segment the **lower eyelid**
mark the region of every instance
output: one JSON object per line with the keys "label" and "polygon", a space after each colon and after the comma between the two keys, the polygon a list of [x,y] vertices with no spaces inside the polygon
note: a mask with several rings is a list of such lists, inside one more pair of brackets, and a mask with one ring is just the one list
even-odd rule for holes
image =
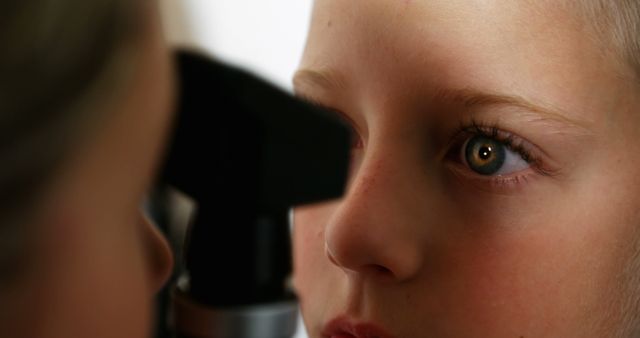
{"label": "lower eyelid", "polygon": [[483,176],[472,172],[462,164],[451,163],[448,166],[454,180],[466,187],[470,187],[480,191],[501,194],[510,194],[515,193],[526,187],[538,175],[532,167],[509,175],[487,176]]}

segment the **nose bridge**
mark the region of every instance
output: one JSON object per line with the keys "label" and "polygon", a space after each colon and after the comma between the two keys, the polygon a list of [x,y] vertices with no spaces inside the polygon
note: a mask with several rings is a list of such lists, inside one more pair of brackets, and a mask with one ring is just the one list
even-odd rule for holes
{"label": "nose bridge", "polygon": [[416,192],[406,188],[411,184],[407,166],[399,156],[383,150],[377,150],[366,157],[352,180],[346,196],[327,225],[325,236],[327,254],[332,262],[345,270],[365,274],[384,272],[398,280],[408,279],[420,270],[422,258],[420,225],[410,216],[414,213],[406,208],[414,203],[405,203]]}

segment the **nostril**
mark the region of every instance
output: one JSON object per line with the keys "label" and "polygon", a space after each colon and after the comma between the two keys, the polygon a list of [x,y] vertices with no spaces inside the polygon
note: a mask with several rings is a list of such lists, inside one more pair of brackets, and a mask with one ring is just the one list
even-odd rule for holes
{"label": "nostril", "polygon": [[375,265],[371,265],[372,270],[376,271],[377,273],[385,275],[389,275],[393,274],[391,270],[381,265],[377,265],[377,264]]}
{"label": "nostril", "polygon": [[390,269],[382,265],[376,264],[369,264],[371,265],[366,265],[361,268],[360,271],[367,274],[371,276],[375,276],[378,278],[387,279],[385,278],[390,278],[394,279],[395,277],[395,273]]}

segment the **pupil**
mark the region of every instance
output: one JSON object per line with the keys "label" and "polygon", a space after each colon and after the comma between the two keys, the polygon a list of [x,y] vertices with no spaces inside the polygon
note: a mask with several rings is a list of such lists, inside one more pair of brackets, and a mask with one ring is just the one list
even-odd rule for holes
{"label": "pupil", "polygon": [[481,147],[479,151],[479,155],[480,159],[485,160],[486,160],[490,159],[492,154],[493,150],[491,146],[486,145],[482,147]]}

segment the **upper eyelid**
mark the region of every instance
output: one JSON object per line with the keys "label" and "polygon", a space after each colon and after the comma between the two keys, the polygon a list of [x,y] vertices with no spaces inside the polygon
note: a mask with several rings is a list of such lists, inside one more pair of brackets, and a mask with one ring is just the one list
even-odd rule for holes
{"label": "upper eyelid", "polygon": [[525,143],[529,142],[515,134],[510,132],[501,130],[499,127],[495,126],[489,127],[485,127],[478,125],[472,125],[474,126],[467,127],[464,131],[471,134],[480,135],[490,138],[502,143],[510,147],[514,147],[515,141],[519,141]]}
{"label": "upper eyelid", "polygon": [[[537,145],[523,137],[519,136],[518,134],[503,128],[496,124],[491,124],[480,122],[474,119],[469,122],[461,122],[457,129],[456,128],[449,137],[445,148],[447,149],[451,147],[457,138],[459,138],[461,133],[474,134],[480,134],[504,143],[507,141],[511,143],[515,140],[521,142],[526,145],[530,145],[534,148],[539,148]],[[539,151],[545,156],[549,156],[541,149]]]}
{"label": "upper eyelid", "polygon": [[498,142],[502,143],[511,151],[518,153],[523,159],[529,163],[535,162],[538,157],[531,153],[535,150],[528,149],[524,146],[529,142],[525,140],[516,135],[506,132],[494,129],[489,133],[477,128],[475,132],[481,135],[492,139]]}

